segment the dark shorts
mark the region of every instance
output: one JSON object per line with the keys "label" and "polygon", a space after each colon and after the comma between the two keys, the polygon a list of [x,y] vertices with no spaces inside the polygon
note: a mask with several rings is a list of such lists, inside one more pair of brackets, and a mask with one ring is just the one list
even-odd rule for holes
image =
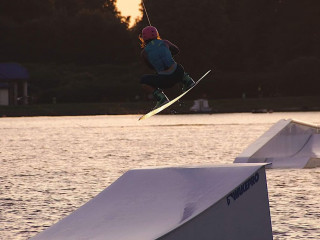
{"label": "dark shorts", "polygon": [[143,75],[140,81],[141,84],[143,84],[151,86],[155,88],[157,88],[164,89],[173,87],[176,84],[183,81],[182,80],[184,75],[184,69],[181,64],[177,64],[177,68],[176,69],[173,73],[168,75],[162,74],[151,74]]}

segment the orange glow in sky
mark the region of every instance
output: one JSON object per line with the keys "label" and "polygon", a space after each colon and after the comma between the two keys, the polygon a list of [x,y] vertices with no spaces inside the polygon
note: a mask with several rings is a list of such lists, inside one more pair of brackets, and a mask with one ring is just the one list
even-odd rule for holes
{"label": "orange glow in sky", "polygon": [[118,9],[118,11],[120,11],[122,16],[131,16],[131,21],[130,25],[134,24],[136,18],[139,17],[140,17],[141,14],[139,10],[140,6],[139,5],[141,2],[141,0],[117,0],[116,4]]}

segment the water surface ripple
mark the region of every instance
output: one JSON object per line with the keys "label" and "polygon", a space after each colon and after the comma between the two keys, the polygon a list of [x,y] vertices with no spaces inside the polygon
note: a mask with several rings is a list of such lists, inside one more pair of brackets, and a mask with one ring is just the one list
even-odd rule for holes
{"label": "water surface ripple", "polygon": [[[169,166],[188,166],[222,164],[231,164],[236,156],[277,121],[284,118],[292,118],[318,124],[320,123],[320,112],[308,113],[239,114],[185,115],[156,116],[144,121],[137,121],[138,116],[43,117],[19,118],[0,118],[0,125],[0,239],[28,239],[69,214],[95,196],[128,170],[134,168]],[[287,170],[267,170],[268,188],[274,240],[293,239],[320,239],[320,179],[320,169]]]}

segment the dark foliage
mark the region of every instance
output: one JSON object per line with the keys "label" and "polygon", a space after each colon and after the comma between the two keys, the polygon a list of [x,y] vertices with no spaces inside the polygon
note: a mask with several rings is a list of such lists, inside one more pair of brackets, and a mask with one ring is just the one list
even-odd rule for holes
{"label": "dark foliage", "polygon": [[[145,4],[153,25],[157,26],[162,37],[171,40],[181,48],[182,52],[179,59],[191,73],[199,74],[209,68],[213,68],[220,73],[212,85],[213,96],[224,97],[239,97],[244,93],[253,97],[259,95],[258,89],[263,89],[263,96],[288,95],[320,95],[315,89],[320,89],[319,72],[315,70],[320,58],[320,33],[319,29],[320,17],[320,1],[314,0],[302,1],[298,0],[203,0],[199,2],[179,0],[174,1],[164,0],[160,1],[152,0],[146,0]],[[137,25],[136,31],[140,31],[142,27],[148,25],[145,15],[142,22]],[[300,66],[296,68],[292,65]]]}
{"label": "dark foliage", "polygon": [[[181,51],[176,60],[181,63],[192,76],[198,76],[211,67],[215,71],[214,81],[202,84],[207,94],[212,98],[241,97],[244,92],[249,97],[287,95],[319,95],[320,80],[320,0],[203,0],[199,1],[179,0],[144,0],[152,24],[157,27],[162,37],[178,45]],[[42,101],[50,101],[51,96],[57,96],[64,101],[105,101],[134,98],[136,91],[132,91],[132,81],[138,86],[139,75],[148,70],[134,63],[140,61],[138,35],[148,23],[145,15],[132,29],[128,29],[128,18],[121,17],[115,5],[115,0],[0,0],[0,62],[14,61],[29,64],[33,76],[31,90]],[[101,66],[107,66],[104,74],[95,74],[95,70]],[[126,70],[112,73],[111,69],[119,67]],[[194,93],[205,91],[201,86]],[[89,66],[89,71],[78,71]],[[66,71],[60,70],[75,65]],[[41,83],[40,75],[46,84]]]}
{"label": "dark foliage", "polygon": [[41,62],[49,62],[91,64],[111,63],[116,64],[125,64],[133,61],[135,54],[131,36],[127,28],[129,23],[123,22],[114,5],[114,1],[94,0],[14,0],[7,1],[0,0],[0,31],[3,33],[0,42],[1,49],[0,61]]}

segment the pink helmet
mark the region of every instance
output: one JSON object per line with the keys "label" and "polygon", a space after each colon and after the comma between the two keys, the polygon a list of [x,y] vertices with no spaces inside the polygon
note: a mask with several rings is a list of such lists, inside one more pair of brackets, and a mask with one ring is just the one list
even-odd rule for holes
{"label": "pink helmet", "polygon": [[157,29],[155,27],[151,26],[149,26],[145,27],[142,31],[142,37],[144,41],[155,39],[157,38],[159,34],[158,33]]}

